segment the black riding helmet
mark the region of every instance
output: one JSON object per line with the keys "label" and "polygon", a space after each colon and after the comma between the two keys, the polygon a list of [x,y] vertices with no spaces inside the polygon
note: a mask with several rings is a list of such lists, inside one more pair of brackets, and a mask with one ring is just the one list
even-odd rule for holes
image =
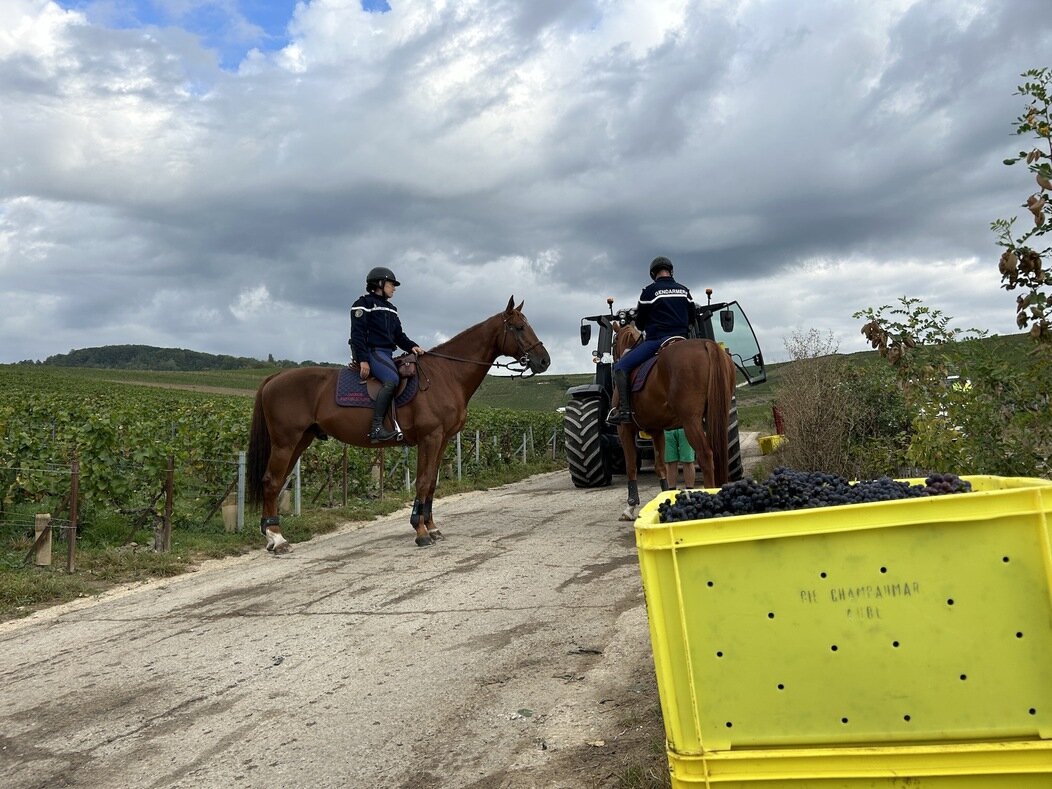
{"label": "black riding helmet", "polygon": [[380,286],[383,281],[390,281],[396,286],[400,286],[400,283],[391,269],[384,267],[375,267],[368,272],[367,279],[367,288],[370,290]]}
{"label": "black riding helmet", "polygon": [[657,272],[663,269],[667,270],[671,276],[673,273],[673,265],[669,259],[665,257],[657,257],[651,263],[649,272],[652,280],[657,279]]}

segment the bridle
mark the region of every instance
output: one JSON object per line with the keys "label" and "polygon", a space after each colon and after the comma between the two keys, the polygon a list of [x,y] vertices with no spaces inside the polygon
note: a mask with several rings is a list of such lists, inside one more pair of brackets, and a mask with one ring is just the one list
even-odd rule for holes
{"label": "bridle", "polygon": [[509,330],[512,332],[518,346],[519,356],[511,363],[505,363],[497,361],[487,362],[479,360],[455,356],[434,351],[429,351],[426,355],[464,363],[469,363],[489,367],[495,367],[509,370],[513,375],[501,377],[527,377],[537,374],[530,369],[530,352],[542,343],[539,339],[526,347],[525,340],[525,328],[530,324],[523,316],[524,326],[512,326],[506,317],[503,322],[504,326],[500,347],[504,348]]}

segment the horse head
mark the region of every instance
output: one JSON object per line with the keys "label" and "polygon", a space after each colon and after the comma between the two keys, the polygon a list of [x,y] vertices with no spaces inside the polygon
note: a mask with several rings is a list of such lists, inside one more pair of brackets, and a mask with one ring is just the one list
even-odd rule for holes
{"label": "horse head", "polygon": [[636,326],[634,322],[614,322],[615,337],[614,348],[614,355],[615,359],[619,359],[626,353],[638,344],[642,339],[642,333]]}
{"label": "horse head", "polygon": [[550,366],[550,355],[535,333],[522,311],[524,301],[514,307],[514,297],[511,297],[503,314],[503,331],[498,343],[499,353],[516,359],[525,369],[529,369],[533,374],[542,373]]}

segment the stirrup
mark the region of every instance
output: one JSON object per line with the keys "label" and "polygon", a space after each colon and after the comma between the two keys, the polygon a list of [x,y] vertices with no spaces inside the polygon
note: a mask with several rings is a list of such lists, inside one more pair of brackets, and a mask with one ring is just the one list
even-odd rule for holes
{"label": "stirrup", "polygon": [[616,407],[610,409],[610,411],[606,421],[610,424],[623,424],[633,422],[633,412],[629,411],[623,411]]}
{"label": "stirrup", "polygon": [[388,431],[385,426],[381,425],[372,428],[368,435],[370,442],[377,443],[383,443],[397,439],[400,435],[395,431]]}

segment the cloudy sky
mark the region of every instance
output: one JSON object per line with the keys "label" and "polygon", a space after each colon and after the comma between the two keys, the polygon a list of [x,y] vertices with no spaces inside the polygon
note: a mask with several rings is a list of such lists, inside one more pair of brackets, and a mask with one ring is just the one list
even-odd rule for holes
{"label": "cloudy sky", "polygon": [[372,265],[390,266],[403,283],[395,298],[409,336],[427,348],[500,310],[514,294],[553,356],[552,373],[586,371],[591,357],[578,341],[579,317],[605,309],[605,296],[634,305],[654,255],[670,256],[684,285],[743,304],[769,360],[785,359],[785,338],[810,329],[834,333],[843,352],[865,347],[852,311],[915,297],[955,318],[955,325],[1012,334],[1014,295],[1000,289],[991,220],[1016,214],[1033,185],[1023,169],[1000,164],[1021,148],[1011,124],[1022,108],[1019,73],[1052,63],[1052,18],[1045,0],[265,0],[1,0],[0,5],[0,363],[44,357],[82,347],[137,343],[243,356],[346,361],[349,309]]}

